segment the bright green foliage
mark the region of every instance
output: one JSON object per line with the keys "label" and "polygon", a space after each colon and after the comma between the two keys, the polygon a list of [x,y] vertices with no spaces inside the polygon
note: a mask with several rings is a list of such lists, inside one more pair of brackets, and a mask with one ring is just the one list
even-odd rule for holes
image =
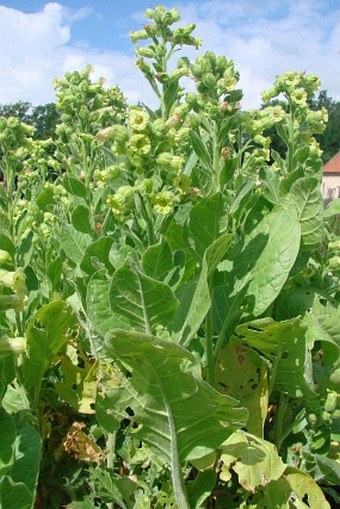
{"label": "bright green foliage", "polygon": [[[310,111],[308,104],[319,85],[316,77],[290,71],[276,78],[274,88],[264,93],[266,100],[280,96],[285,100],[256,111],[242,111],[239,77],[233,61],[208,51],[193,61],[181,56],[176,65],[174,55],[188,45],[199,48],[193,24],[181,27],[179,11],[161,6],[147,10],[148,24],[130,36],[136,45],[137,64],[160,102],[154,111],[145,104],[129,107],[118,87],[106,89],[102,80],[91,82],[91,69],[69,73],[56,83],[59,120],[53,140],[36,140],[31,128],[13,117],[0,118],[0,170],[4,177],[0,187],[0,435],[0,506],[9,509],[41,507],[149,509],[276,508],[330,507],[324,496],[336,504],[340,502],[335,487],[339,482],[339,311],[340,243],[323,218],[338,214],[336,201],[324,211],[320,189],[322,161],[314,136],[324,131],[326,111]],[[274,130],[281,141],[280,154],[274,151],[269,133]],[[183,76],[193,81],[192,92],[186,92],[181,83]]]}

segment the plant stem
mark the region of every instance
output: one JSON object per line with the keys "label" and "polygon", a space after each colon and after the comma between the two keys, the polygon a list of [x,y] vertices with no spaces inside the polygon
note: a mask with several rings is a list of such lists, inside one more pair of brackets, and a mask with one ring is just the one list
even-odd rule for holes
{"label": "plant stem", "polygon": [[107,443],[108,453],[106,461],[107,467],[109,469],[113,470],[114,466],[115,456],[115,450],[116,436],[117,432],[115,430],[115,432],[108,434]]}
{"label": "plant stem", "polygon": [[213,169],[212,167],[213,173],[213,182],[214,192],[218,192],[220,189],[220,170],[219,166],[220,156],[219,150],[218,135],[218,127],[216,123],[213,128],[213,134],[212,132],[213,142]]}
{"label": "plant stem", "polygon": [[206,317],[205,322],[205,333],[206,345],[207,367],[207,380],[210,385],[215,386],[215,367],[213,351],[212,330],[212,309],[210,309]]}
{"label": "plant stem", "polygon": [[277,448],[278,452],[279,452],[283,441],[285,437],[283,430],[283,422],[285,414],[287,409],[288,403],[288,397],[285,393],[280,393],[277,414],[275,422],[275,444]]}

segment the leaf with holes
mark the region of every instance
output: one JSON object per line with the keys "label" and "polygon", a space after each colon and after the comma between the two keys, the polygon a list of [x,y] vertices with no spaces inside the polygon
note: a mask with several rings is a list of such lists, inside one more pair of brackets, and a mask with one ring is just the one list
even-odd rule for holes
{"label": "leaf with holes", "polygon": [[296,318],[280,322],[276,322],[270,318],[265,318],[239,325],[235,330],[235,341],[241,341],[261,352],[265,356],[270,359],[275,367],[272,373],[272,383],[275,388],[288,394],[293,398],[300,397],[305,397],[314,398],[315,396],[310,352],[309,351],[306,336],[306,326],[302,319]]}
{"label": "leaf with holes", "polygon": [[108,334],[105,340],[107,355],[121,362],[131,375],[119,386],[107,391],[106,395],[98,397],[97,406],[103,405],[107,409],[108,417],[106,422],[105,413],[101,425],[109,431],[114,417],[117,427],[122,419],[129,419],[133,425],[133,433],[152,447],[163,460],[170,465],[174,489],[179,507],[184,509],[188,508],[181,469],[185,461],[201,457],[216,449],[236,428],[244,425],[247,418],[247,411],[239,406],[237,401],[216,391],[200,377],[200,366],[196,358],[184,348],[170,341],[161,340],[153,336],[121,330],[114,330]]}
{"label": "leaf with holes", "polygon": [[44,306],[36,313],[28,324],[27,333],[27,356],[24,360],[22,367],[22,379],[30,398],[36,402],[39,397],[42,380],[44,374],[52,362],[53,358],[68,341],[71,335],[71,332],[76,323],[75,317],[70,309],[65,302],[57,301]]}
{"label": "leaf with holes", "polygon": [[220,477],[225,480],[230,480],[230,469],[237,473],[240,483],[245,489],[254,493],[257,488],[261,486],[266,486],[270,481],[279,479],[285,471],[286,466],[278,455],[274,445],[264,440],[244,432],[236,432],[229,437],[223,444],[221,458],[223,465]]}
{"label": "leaf with holes", "polygon": [[240,403],[249,411],[249,418],[246,425],[247,431],[263,439],[263,429],[265,420],[267,415],[268,399],[268,371],[267,366],[264,361],[254,350],[243,344],[228,344],[223,347],[217,360],[216,381],[216,386],[220,392],[240,400]]}

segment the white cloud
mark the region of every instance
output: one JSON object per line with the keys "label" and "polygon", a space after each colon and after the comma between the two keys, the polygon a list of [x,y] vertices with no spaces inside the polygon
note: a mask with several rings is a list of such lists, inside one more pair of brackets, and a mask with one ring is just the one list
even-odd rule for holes
{"label": "white cloud", "polygon": [[[331,97],[340,100],[339,82],[340,54],[340,8],[327,13],[324,8],[325,2],[321,0],[264,0],[260,3],[249,0],[209,0],[178,5],[184,22],[196,22],[196,35],[202,37],[204,44],[201,51],[211,50],[233,59],[241,75],[240,85],[245,91],[244,107],[254,107],[260,103],[260,91],[271,86],[276,74],[290,70],[299,70],[317,74]],[[95,68],[94,77],[105,76],[108,85],[118,84],[130,100],[135,102],[139,99],[154,103],[154,96],[141,74],[133,67],[132,45],[129,54],[107,49],[103,50],[89,46],[88,40],[75,41],[71,38],[73,24],[91,15],[101,15],[91,8],[71,9],[54,2],[46,4],[43,10],[32,14],[26,14],[17,10],[0,6],[0,56],[2,67],[0,78],[0,103],[27,100],[39,105],[55,99],[51,83],[54,78],[63,76],[65,70],[80,69],[91,63]],[[134,13],[134,19],[138,21],[137,30],[144,17],[139,13]],[[187,52],[193,59],[198,53],[193,50]]]}

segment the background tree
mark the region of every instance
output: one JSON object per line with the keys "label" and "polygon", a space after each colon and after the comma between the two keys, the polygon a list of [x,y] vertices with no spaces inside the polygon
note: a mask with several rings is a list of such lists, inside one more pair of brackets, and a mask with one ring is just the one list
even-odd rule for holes
{"label": "background tree", "polygon": [[15,103],[5,104],[0,104],[0,117],[2,116],[7,118],[11,116],[19,118],[21,121],[34,127],[34,139],[41,140],[55,137],[55,133],[56,125],[59,119],[59,114],[54,103],[50,103],[43,105],[34,106],[29,102],[19,101]]}

